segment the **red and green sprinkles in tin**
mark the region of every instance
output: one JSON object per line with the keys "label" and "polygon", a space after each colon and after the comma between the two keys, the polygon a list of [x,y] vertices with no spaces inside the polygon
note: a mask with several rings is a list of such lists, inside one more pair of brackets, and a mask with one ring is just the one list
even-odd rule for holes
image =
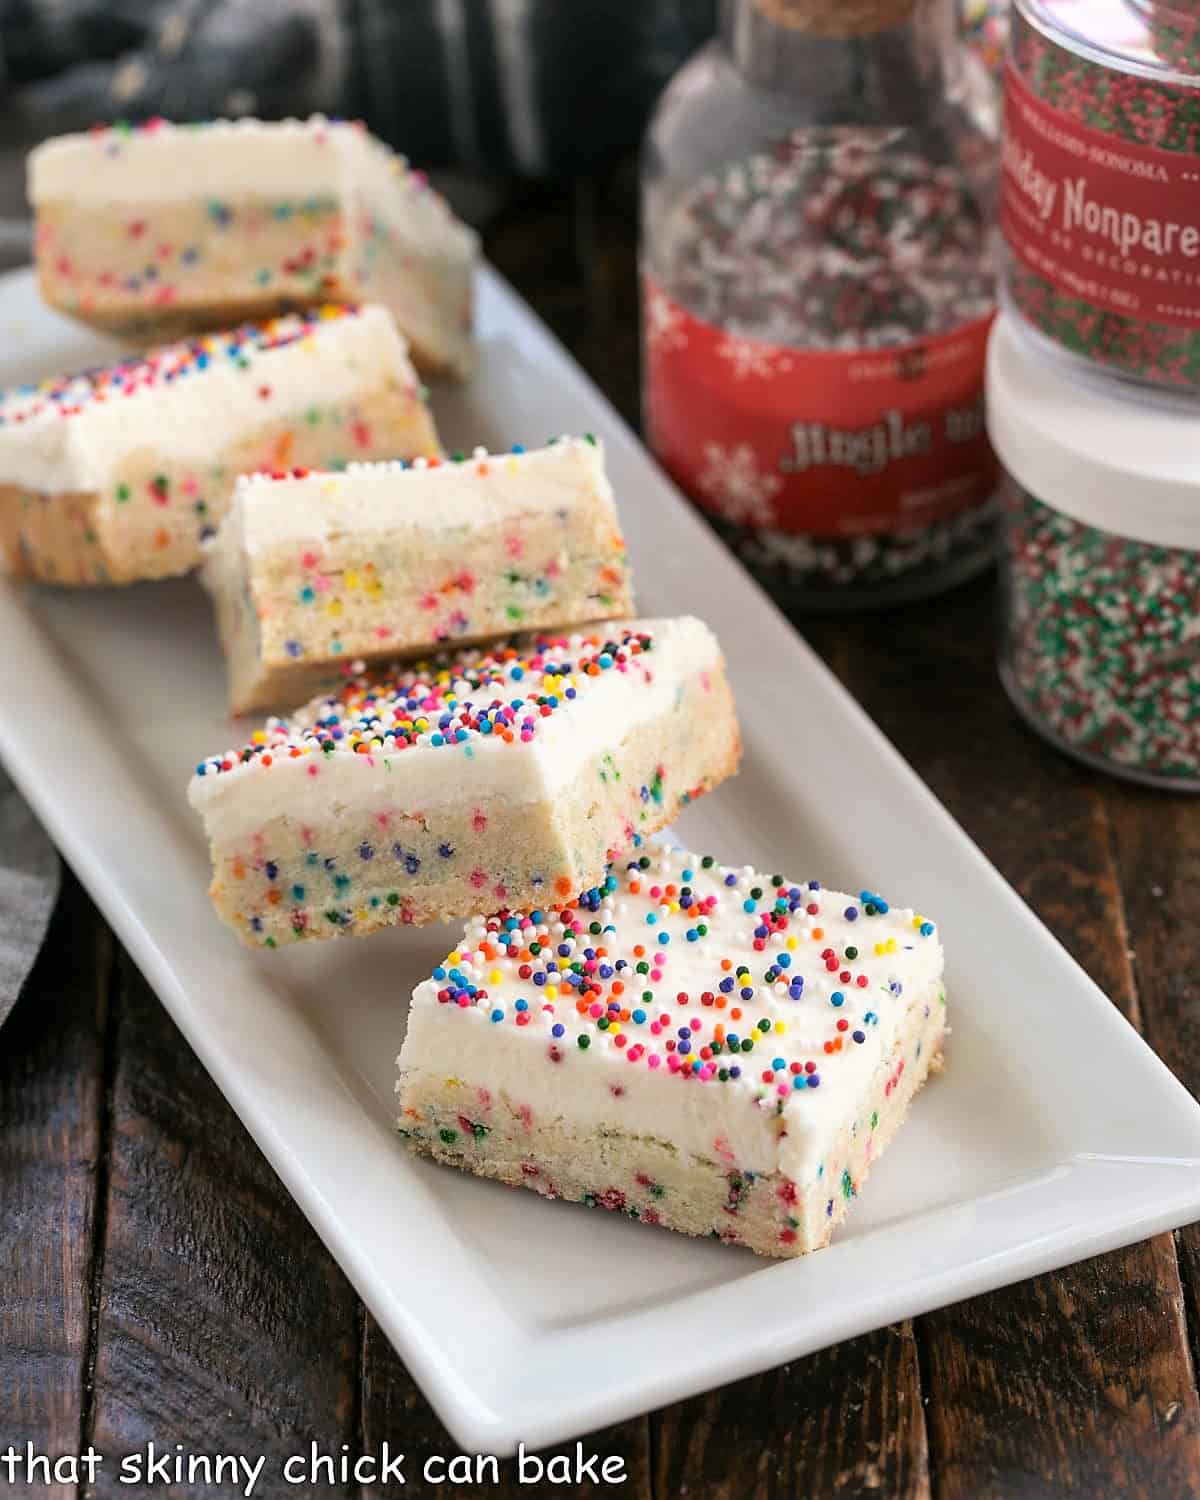
{"label": "red and green sprinkles in tin", "polygon": [[1195,0],[1137,0],[1148,12],[1152,42],[1155,51],[1166,65],[1180,72],[1200,75],[1200,9]]}
{"label": "red and green sprinkles in tin", "polygon": [[1001,667],[1008,691],[1024,716],[1059,746],[1102,768],[1174,787],[1200,789],[1200,563],[1193,551],[1130,540],[1075,521],[1015,486],[1008,500],[1008,611]]}
{"label": "red and green sprinkles in tin", "polygon": [[[1076,154],[1067,177],[1085,182],[1099,212],[1116,214],[1119,222],[1133,222],[1133,216],[1159,215],[1178,243],[1192,245],[1200,222],[1200,12],[1193,6],[1149,0],[1106,0],[1091,13],[1086,5],[1023,0],[1013,11],[1010,51],[1011,93],[1025,87],[1052,115],[1072,137]],[[1094,234],[1078,230],[1046,245],[1050,260],[1045,266],[1015,251],[1007,259],[1006,282],[1009,299],[1027,322],[1053,344],[1093,366],[1165,390],[1189,394],[1200,392],[1200,327],[1197,320],[1199,263],[1192,248],[1170,257],[1138,247],[1125,251]],[[1131,196],[1142,180],[1160,183],[1155,199]],[[1070,28],[1097,29],[1096,46]],[[1010,117],[1018,106],[1009,98]]]}

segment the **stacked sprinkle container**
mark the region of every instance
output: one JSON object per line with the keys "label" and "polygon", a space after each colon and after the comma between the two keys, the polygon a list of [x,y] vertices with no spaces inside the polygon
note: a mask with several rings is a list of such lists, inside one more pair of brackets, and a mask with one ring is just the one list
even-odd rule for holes
{"label": "stacked sprinkle container", "polygon": [[1200,791],[1200,0],[1013,0],[1007,69],[1000,219],[1004,242],[1003,307],[988,354],[988,428],[1003,467],[1001,678],[1019,713],[1060,748],[1096,767],[1151,785]]}
{"label": "stacked sprinkle container", "polygon": [[1200,792],[1200,414],[1176,403],[1130,400],[1097,381],[1081,380],[1063,361],[1032,347],[1014,318],[1004,313],[995,327],[987,361],[988,429],[1005,473],[1000,564],[1003,597],[1000,674],[1014,705],[1029,723],[1057,746],[1099,769],[1158,786]]}
{"label": "stacked sprinkle container", "polygon": [[643,169],[642,243],[644,412],[648,437],[661,462],[786,608],[852,609],[932,595],[986,567],[994,554],[996,470],[984,428],[982,402],[986,340],[994,309],[999,252],[994,216],[999,154],[996,92],[984,66],[963,44],[956,0],[724,0],[720,35],[677,75],[662,99],[648,133]]}
{"label": "stacked sprinkle container", "polygon": [[1004,299],[1037,341],[1085,375],[1113,377],[1161,394],[1200,402],[1200,4],[1195,0],[1014,0],[1006,78],[1005,136],[1001,218],[1005,244]]}

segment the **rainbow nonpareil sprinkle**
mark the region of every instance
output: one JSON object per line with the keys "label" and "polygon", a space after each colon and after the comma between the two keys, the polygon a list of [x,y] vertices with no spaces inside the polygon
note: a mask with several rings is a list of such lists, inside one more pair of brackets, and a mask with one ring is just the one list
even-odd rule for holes
{"label": "rainbow nonpareil sprinkle", "polygon": [[654,646],[650,635],[625,633],[609,639],[599,635],[572,643],[568,636],[540,640],[526,653],[510,647],[493,652],[470,653],[454,664],[423,663],[352,677],[338,694],[322,701],[309,721],[273,719],[242,749],[202,761],[195,767],[197,776],[225,774],[251,764],[265,769],[280,761],[306,756],[390,754],[412,748],[434,750],[468,746],[481,738],[495,738],[508,744],[532,742],[543,722],[577,696],[579,680],[625,670]]}
{"label": "rainbow nonpareil sprinkle", "polygon": [[[249,370],[256,355],[302,341],[319,325],[357,314],[354,308],[330,304],[315,311],[244,325],[229,331],[205,335],[153,350],[140,358],[0,390],[0,425],[28,423],[50,412],[70,418],[93,404],[114,401],[202,374],[223,363],[242,372]],[[259,400],[269,399],[270,392],[256,391]]]}

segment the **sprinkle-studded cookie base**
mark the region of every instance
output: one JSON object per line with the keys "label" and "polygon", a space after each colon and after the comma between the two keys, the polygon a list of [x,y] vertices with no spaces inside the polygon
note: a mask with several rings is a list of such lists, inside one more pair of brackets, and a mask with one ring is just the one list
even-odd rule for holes
{"label": "sprinkle-studded cookie base", "polygon": [[[471,920],[460,944],[415,992],[399,1072],[400,1127],[416,1149],[476,1172],[558,1195],[622,1208],[689,1233],[738,1240],[765,1254],[790,1255],[824,1245],[870,1164],[900,1124],[910,1098],[940,1058],[945,1019],[941,948],[931,921],[868,890],[850,896],[636,841],[631,853],[614,862],[603,885],[568,903]],[[661,1202],[647,1196],[647,1182],[671,1188]]]}
{"label": "sprinkle-studded cookie base", "polygon": [[818,1179],[805,1191],[781,1173],[759,1174],[726,1161],[680,1155],[670,1140],[612,1132],[578,1133],[557,1125],[540,1127],[518,1102],[458,1079],[420,1080],[405,1088],[398,1132],[412,1151],[441,1163],[555,1199],[602,1209],[638,1222],[749,1249],[768,1257],[792,1257],[826,1247],[862,1189],[870,1169],[903,1123],[911,1100],[931,1075],[941,1071],[944,1006],[935,998],[911,1044],[885,1066],[883,1087],[853,1123],[838,1155],[821,1164]]}

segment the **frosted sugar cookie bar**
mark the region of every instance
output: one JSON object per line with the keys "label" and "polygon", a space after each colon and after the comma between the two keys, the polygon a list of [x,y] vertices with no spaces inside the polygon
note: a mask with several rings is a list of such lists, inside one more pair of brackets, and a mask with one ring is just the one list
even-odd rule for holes
{"label": "frosted sugar cookie bar", "polygon": [[317,700],[289,721],[273,720],[244,748],[202,761],[190,785],[190,800],[205,821],[215,867],[211,893],[217,912],[247,943],[267,945],[562,899],[601,880],[609,853],[669,823],[682,806],[735,772],[740,750],[739,732],[720,648],[705,624],[688,617],[596,627],[570,636],[521,640],[351,680],[337,695]]}
{"label": "frosted sugar cookie bar", "polygon": [[205,565],[203,578],[213,595],[229,667],[233,711],[303,701],[342,663],[437,649],[443,643],[479,641],[525,629],[552,630],[607,618],[628,618],[633,608],[621,531],[600,448],[588,439],[561,439],[540,451],[475,455],[462,461],[353,465],[343,474],[300,471],[242,479]]}
{"label": "frosted sugar cookie bar", "polygon": [[571,902],[548,900],[537,910],[471,918],[460,944],[414,994],[399,1066],[399,1126],[411,1148],[448,1165],[683,1232],[740,1244],[766,1256],[793,1256],[825,1246],[928,1075],[940,1068],[945,1024],[942,947],[931,922],[868,891],[852,896],[645,843],[612,865],[603,883]]}
{"label": "frosted sugar cookie bar", "polygon": [[0,393],[0,557],[11,571],[62,584],[113,584],[185,573],[200,562],[203,543],[217,530],[238,473],[303,464],[337,467],[356,459],[436,456],[441,449],[403,340],[383,308],[330,308],[199,338],[152,352],[143,359]]}
{"label": "frosted sugar cookie bar", "polygon": [[313,119],[273,123],[246,119],[185,126],[156,121],[134,128],[117,126],[49,140],[30,153],[27,190],[35,211],[35,258],[43,295],[52,305],[92,325],[149,343],[331,301],[379,301],[391,310],[423,369],[464,373],[471,363],[471,277],[478,244],[474,232],[459,222],[425,179],[357,123]]}

